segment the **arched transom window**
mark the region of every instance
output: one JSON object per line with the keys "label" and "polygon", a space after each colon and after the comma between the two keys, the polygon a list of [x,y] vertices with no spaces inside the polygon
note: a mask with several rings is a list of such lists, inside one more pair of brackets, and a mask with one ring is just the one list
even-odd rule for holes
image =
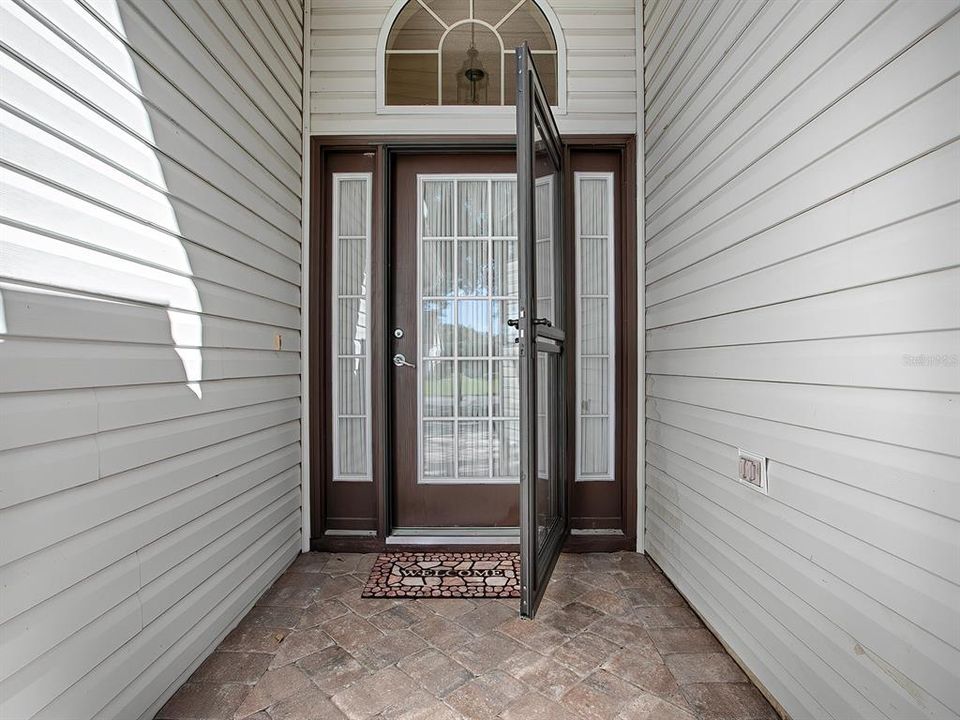
{"label": "arched transom window", "polygon": [[529,44],[551,105],[557,105],[558,65],[557,44],[548,19],[533,0],[410,0],[399,12],[389,32],[385,50],[385,105],[416,106],[513,105],[515,101],[516,75],[515,48],[526,40]]}

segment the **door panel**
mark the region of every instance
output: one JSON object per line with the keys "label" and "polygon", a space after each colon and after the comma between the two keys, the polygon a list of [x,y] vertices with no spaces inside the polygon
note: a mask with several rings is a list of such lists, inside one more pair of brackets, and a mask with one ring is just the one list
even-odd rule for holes
{"label": "door panel", "polygon": [[566,421],[564,328],[565,306],[563,259],[563,145],[526,44],[517,49],[517,158],[519,276],[517,325],[519,329],[520,367],[520,433],[521,615],[534,616],[567,533],[569,521],[565,456]]}
{"label": "door panel", "polygon": [[[519,399],[516,332],[504,322],[516,313],[516,199],[515,158],[512,154],[461,154],[443,155],[398,155],[393,166],[391,277],[393,304],[390,356],[400,353],[407,364],[390,365],[394,440],[393,526],[398,528],[511,527],[518,526],[519,426]],[[392,336],[398,327],[403,337]]]}

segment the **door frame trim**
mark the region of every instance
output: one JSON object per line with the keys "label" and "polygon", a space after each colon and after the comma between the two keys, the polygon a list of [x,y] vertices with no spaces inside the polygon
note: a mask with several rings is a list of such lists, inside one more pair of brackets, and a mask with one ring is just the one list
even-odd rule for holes
{"label": "door frame trim", "polygon": [[[374,552],[388,548],[387,538],[392,536],[389,466],[393,448],[389,406],[373,417],[373,481],[376,509],[375,535],[359,536],[327,533],[325,479],[329,459],[323,438],[325,407],[320,395],[331,380],[320,376],[323,337],[323,297],[313,289],[329,270],[323,266],[322,240],[327,209],[325,202],[325,157],[327,152],[357,152],[372,158],[374,169],[371,249],[374,261],[388,257],[391,213],[390,181],[393,157],[404,154],[515,153],[515,135],[462,136],[458,135],[383,135],[363,136],[311,135],[309,145],[309,238],[303,282],[310,285],[307,314],[310,322],[306,368],[310,410],[308,460],[311,492],[304,496],[309,505],[310,529],[309,547],[314,550]],[[583,134],[563,136],[567,156],[571,150],[616,151],[622,153],[623,193],[621,224],[623,238],[638,243],[636,203],[629,200],[637,192],[637,137],[631,134]],[[563,550],[573,552],[634,550],[638,547],[637,530],[639,483],[643,481],[642,467],[638,467],[635,478],[624,477],[622,507],[623,534],[570,534]],[[380,357],[372,356],[371,368],[380,370],[370,389],[389,402],[386,371],[390,367],[388,354],[380,351]],[[391,292],[389,272],[384,272],[383,288],[374,287],[371,305],[385,318]],[[377,341],[386,349],[390,330],[384,323]],[[638,403],[638,425],[643,435],[642,403]],[[637,317],[643,318],[643,306],[638,304]],[[636,247],[637,256],[642,256],[642,248]],[[638,326],[638,341],[643,337]],[[638,395],[644,391],[638,383]]]}

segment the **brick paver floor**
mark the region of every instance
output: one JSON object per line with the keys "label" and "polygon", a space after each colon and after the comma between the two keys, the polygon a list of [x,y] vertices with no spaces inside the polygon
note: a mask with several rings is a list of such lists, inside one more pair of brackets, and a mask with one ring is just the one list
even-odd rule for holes
{"label": "brick paver floor", "polygon": [[331,720],[373,718],[384,720],[444,720],[501,718],[511,720],[776,720],[776,713],[690,609],[665,576],[642,556],[634,553],[562,554],[535,621],[518,618],[518,600],[419,599],[415,600],[362,599],[359,594],[377,554],[302,554],[156,716],[160,720]]}

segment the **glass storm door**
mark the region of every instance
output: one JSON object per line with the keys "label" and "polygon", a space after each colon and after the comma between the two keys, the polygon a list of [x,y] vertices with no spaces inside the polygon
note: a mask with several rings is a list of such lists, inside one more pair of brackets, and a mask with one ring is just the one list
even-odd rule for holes
{"label": "glass storm door", "polygon": [[519,330],[521,600],[521,615],[534,616],[567,533],[568,517],[564,463],[565,418],[563,302],[562,243],[563,198],[562,193],[562,143],[527,44],[517,48],[517,148],[518,280],[518,316],[510,320]]}

